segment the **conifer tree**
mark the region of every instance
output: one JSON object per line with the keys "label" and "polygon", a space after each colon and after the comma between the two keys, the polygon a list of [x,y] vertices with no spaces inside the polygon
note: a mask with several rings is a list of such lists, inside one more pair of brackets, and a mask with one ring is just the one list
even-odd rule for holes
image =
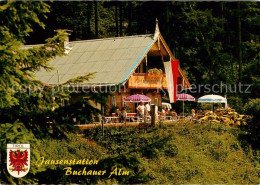
{"label": "conifer tree", "polygon": [[[6,170],[6,143],[30,143],[32,151],[31,158],[31,165],[39,158],[40,154],[33,150],[34,146],[46,137],[57,138],[66,137],[67,131],[73,131],[77,128],[73,125],[72,116],[81,117],[82,109],[77,108],[85,104],[85,113],[89,117],[84,117],[84,121],[88,120],[92,121],[92,114],[96,115],[100,112],[90,105],[87,99],[74,107],[71,112],[70,106],[61,107],[61,100],[70,98],[70,93],[66,91],[59,91],[53,96],[53,88],[59,88],[65,83],[55,87],[46,86],[35,79],[33,73],[41,69],[51,71],[53,67],[49,66],[49,61],[55,57],[64,55],[64,42],[67,36],[66,32],[61,30],[53,37],[47,39],[45,44],[40,45],[33,47],[24,46],[26,37],[33,31],[35,25],[45,28],[42,20],[50,10],[50,6],[43,2],[27,1],[16,2],[14,1],[0,2],[0,115],[1,145],[0,149],[1,155],[1,182],[15,184],[35,183],[38,181],[34,177],[35,174],[46,169],[32,166],[29,174],[22,178],[18,179],[11,177]],[[76,83],[80,83],[88,80],[93,77],[93,74],[87,74],[70,80],[65,84]],[[93,97],[94,102],[104,102],[105,98],[101,96],[95,97],[89,94],[89,97]],[[55,111],[50,110],[55,107]]]}

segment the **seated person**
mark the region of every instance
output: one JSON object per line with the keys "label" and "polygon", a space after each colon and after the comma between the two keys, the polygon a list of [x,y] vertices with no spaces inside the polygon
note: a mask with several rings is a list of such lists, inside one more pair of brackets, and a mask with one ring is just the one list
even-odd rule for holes
{"label": "seated person", "polygon": [[126,108],[123,108],[121,113],[121,117],[120,122],[122,123],[126,121],[127,111],[126,113]]}
{"label": "seated person", "polygon": [[195,116],[198,120],[199,119],[203,117],[204,115],[202,110],[198,110]]}
{"label": "seated person", "polygon": [[117,116],[115,117],[120,117],[121,113],[119,109],[116,109],[115,115]]}
{"label": "seated person", "polygon": [[120,118],[119,119],[119,122],[121,122],[121,113],[119,109],[116,109],[116,114],[115,112],[116,117]]}
{"label": "seated person", "polygon": [[195,118],[196,114],[195,115],[195,110],[193,108],[191,111],[191,118]]}
{"label": "seated person", "polygon": [[177,112],[176,114],[175,110],[172,110],[171,112],[171,116],[175,117],[176,119],[178,117]]}
{"label": "seated person", "polygon": [[160,115],[165,116],[166,116],[167,110],[167,108],[165,106],[162,110],[162,114]]}
{"label": "seated person", "polygon": [[170,109],[167,109],[166,114],[166,116],[171,116],[171,112]]}

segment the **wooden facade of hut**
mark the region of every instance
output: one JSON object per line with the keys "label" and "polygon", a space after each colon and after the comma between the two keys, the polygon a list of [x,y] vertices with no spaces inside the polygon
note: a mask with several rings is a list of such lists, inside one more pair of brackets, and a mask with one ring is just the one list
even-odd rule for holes
{"label": "wooden facade of hut", "polygon": [[[158,24],[156,24],[155,34],[130,36],[109,38],[90,40],[77,41],[69,42],[66,56],[57,57],[50,62],[50,65],[54,67],[54,71],[48,72],[44,70],[41,70],[35,74],[36,78],[46,84],[52,85],[64,83],[70,79],[90,73],[95,73],[94,78],[87,82],[80,84],[83,89],[86,88],[94,87],[98,89],[111,89],[111,87],[115,87],[120,88],[115,92],[107,99],[109,99],[106,112],[109,112],[113,107],[121,108],[125,106],[124,99],[128,96],[134,94],[143,94],[149,96],[151,99],[151,103],[161,106],[162,96],[167,90],[167,82],[165,74],[163,62],[175,60],[175,58],[159,30]],[[190,88],[190,84],[179,66],[178,71],[178,89],[185,89]],[[149,69],[155,69],[160,70],[161,74],[155,75],[149,73]],[[135,112],[135,104],[131,103],[127,103],[130,112]],[[82,94],[79,96],[71,98],[73,103],[86,95]],[[97,107],[102,108],[98,104]]]}

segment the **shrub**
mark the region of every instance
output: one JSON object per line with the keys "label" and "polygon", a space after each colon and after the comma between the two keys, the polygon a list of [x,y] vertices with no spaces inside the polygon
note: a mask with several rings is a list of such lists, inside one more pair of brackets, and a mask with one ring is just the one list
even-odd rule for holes
{"label": "shrub", "polygon": [[178,147],[174,144],[170,144],[168,145],[167,145],[165,150],[164,151],[165,155],[169,157],[173,157],[177,155],[178,153]]}
{"label": "shrub", "polygon": [[245,127],[248,132],[246,138],[250,143],[254,147],[260,148],[260,144],[259,146],[260,140],[260,98],[256,98],[258,99],[252,99],[247,103],[245,104],[244,109],[246,113],[247,114],[251,116],[251,118],[247,121],[247,125]]}
{"label": "shrub", "polygon": [[245,104],[244,109],[246,113],[255,117],[255,118],[259,118],[260,116],[260,98],[255,98],[257,99],[250,99],[248,103]]}
{"label": "shrub", "polygon": [[[137,128],[106,128],[103,136],[101,129],[86,130],[85,135],[86,139],[79,138],[75,134],[71,136],[69,141],[45,140],[41,144],[37,149],[45,156],[52,159],[77,157],[78,158],[96,158],[100,160],[99,166],[93,167],[95,170],[101,169],[112,170],[116,167],[129,170],[131,175],[123,177],[121,176],[116,176],[110,179],[106,176],[102,177],[97,177],[65,176],[61,167],[55,169],[51,168],[41,173],[37,174],[40,183],[47,183],[51,182],[56,183],[107,184],[114,183],[123,184],[136,183],[163,184],[168,184],[173,182],[177,184],[190,183],[188,184],[203,183],[229,183],[227,184],[241,183],[245,184],[259,182],[259,157],[252,157],[256,150],[251,149],[247,154],[241,147],[241,143],[237,138],[242,133],[239,127],[234,128],[223,125],[196,124],[188,122],[177,122],[173,125],[168,125],[164,123],[163,130],[158,127],[150,128],[146,130]],[[54,177],[56,181],[53,181]]]}
{"label": "shrub", "polygon": [[243,99],[237,96],[228,96],[227,99],[228,103],[232,109],[234,109],[238,112],[242,112],[243,110],[243,105],[244,105],[242,100]]}

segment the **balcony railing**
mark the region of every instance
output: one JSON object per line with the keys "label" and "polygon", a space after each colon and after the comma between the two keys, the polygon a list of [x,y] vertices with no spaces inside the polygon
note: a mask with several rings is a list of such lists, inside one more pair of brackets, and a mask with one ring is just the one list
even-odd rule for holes
{"label": "balcony railing", "polygon": [[166,89],[167,87],[167,83],[165,74],[158,74],[140,73],[134,73],[130,78],[128,82],[128,87],[132,89],[154,89],[161,88]]}

